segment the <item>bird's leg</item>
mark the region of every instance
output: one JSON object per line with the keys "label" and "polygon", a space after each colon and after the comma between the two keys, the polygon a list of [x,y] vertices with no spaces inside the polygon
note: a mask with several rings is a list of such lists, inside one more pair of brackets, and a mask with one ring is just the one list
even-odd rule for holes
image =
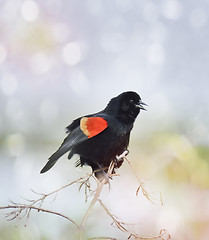
{"label": "bird's leg", "polygon": [[[107,182],[109,182],[109,179],[112,179],[112,175],[113,177],[115,173],[114,168],[119,168],[122,164],[127,155],[128,155],[129,151],[130,150],[125,149],[122,154],[118,155],[120,156],[116,155],[116,156],[112,161],[108,169],[106,166],[105,168],[101,166],[98,162],[95,162],[94,168],[92,165],[92,167],[96,177],[100,180],[104,178],[106,178]],[[98,169],[95,170],[95,164],[98,168]]]}
{"label": "bird's leg", "polygon": [[107,179],[107,183],[108,182],[108,178],[112,178],[107,174],[108,167],[103,167],[97,162],[95,165],[97,166],[94,166],[93,171],[97,179],[100,180],[105,179],[103,178]]}

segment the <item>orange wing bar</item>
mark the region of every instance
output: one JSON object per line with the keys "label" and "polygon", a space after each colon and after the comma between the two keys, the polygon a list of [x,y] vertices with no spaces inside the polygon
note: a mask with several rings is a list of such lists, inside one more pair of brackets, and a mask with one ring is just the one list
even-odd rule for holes
{"label": "orange wing bar", "polygon": [[95,136],[102,132],[103,130],[107,128],[108,124],[106,120],[101,117],[83,117],[80,122],[80,127],[84,134],[90,138]]}

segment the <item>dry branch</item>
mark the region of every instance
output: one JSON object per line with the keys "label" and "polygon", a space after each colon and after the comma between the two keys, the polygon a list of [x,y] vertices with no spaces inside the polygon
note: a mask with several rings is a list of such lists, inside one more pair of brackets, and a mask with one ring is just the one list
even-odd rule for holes
{"label": "dry branch", "polygon": [[[48,213],[59,216],[67,220],[75,225],[78,231],[79,236],[79,240],[82,240],[87,220],[94,206],[97,201],[99,202],[101,207],[105,210],[106,214],[113,220],[112,225],[121,231],[128,235],[127,239],[139,239],[144,240],[159,239],[163,240],[167,232],[164,228],[157,236],[146,237],[142,237],[128,229],[128,224],[118,220],[118,218],[111,213],[99,197],[105,184],[108,183],[109,185],[109,179],[116,175],[114,172],[114,168],[117,168],[117,164],[126,159],[139,182],[139,186],[137,189],[136,196],[141,188],[143,194],[149,201],[153,202],[152,198],[146,190],[144,186],[144,183],[140,180],[130,162],[126,157],[128,151],[126,150],[119,156],[113,161],[111,163],[106,174],[104,174],[103,178],[99,180],[92,174],[87,175],[71,182],[47,194],[43,193],[38,193],[32,190],[36,195],[42,196],[37,199],[33,200],[27,200],[30,204],[20,204],[12,202],[12,205],[0,207],[0,210],[13,209],[13,210],[5,215],[10,221],[15,219],[20,220],[24,218],[28,219],[32,210],[35,210],[39,212],[43,212]],[[86,203],[90,196],[93,196],[88,208],[84,215],[82,220],[80,224],[76,222],[71,218],[61,213],[42,208],[42,206],[46,198],[54,195],[54,201],[58,193],[58,192],[76,183],[80,184],[79,191],[84,187],[85,197],[85,201]],[[94,179],[97,184],[96,190],[91,189],[90,179]],[[95,238],[90,238],[91,240],[96,239],[116,240],[115,238],[101,237]],[[171,236],[168,234],[167,240],[171,239]]]}
{"label": "dry branch", "polygon": [[[21,219],[25,217],[25,216],[29,217],[31,210],[37,210],[39,212],[43,212],[53,214],[64,218],[72,223],[78,228],[79,228],[79,225],[72,219],[65,215],[58,212],[53,211],[45,209],[38,207],[26,205],[21,205],[16,204],[18,205],[10,205],[2,207],[0,207],[1,210],[10,209],[14,209],[16,210],[9,212],[10,213],[6,214],[6,217],[11,217],[11,219],[9,219],[9,221],[14,220],[16,218]],[[22,212],[25,211],[25,213]],[[20,214],[24,213],[23,214],[23,215]]]}

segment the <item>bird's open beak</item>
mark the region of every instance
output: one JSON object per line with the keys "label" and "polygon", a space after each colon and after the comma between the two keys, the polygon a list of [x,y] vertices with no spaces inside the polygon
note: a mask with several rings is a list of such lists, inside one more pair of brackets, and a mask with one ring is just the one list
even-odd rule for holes
{"label": "bird's open beak", "polygon": [[149,106],[140,100],[139,104],[138,105],[139,108],[143,110],[147,110],[142,106]]}

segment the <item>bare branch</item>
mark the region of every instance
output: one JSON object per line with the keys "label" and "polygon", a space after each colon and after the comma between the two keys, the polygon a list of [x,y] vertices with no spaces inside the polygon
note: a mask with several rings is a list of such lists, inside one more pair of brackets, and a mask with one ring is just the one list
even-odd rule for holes
{"label": "bare branch", "polygon": [[[99,202],[101,207],[105,210],[106,214],[113,220],[112,225],[129,236],[127,239],[144,240],[158,239],[165,240],[166,233],[168,234],[167,240],[171,240],[171,236],[167,233],[168,230],[162,229],[158,235],[154,236],[146,237],[142,237],[127,228],[128,224],[118,220],[118,218],[111,213],[99,197],[105,184],[109,184],[110,187],[109,179],[113,179],[111,178],[116,175],[114,169],[120,167],[125,158],[129,164],[139,183],[139,187],[137,188],[136,195],[138,195],[140,188],[143,194],[149,201],[153,202],[153,198],[149,194],[144,187],[144,184],[137,175],[129,160],[126,157],[129,151],[125,150],[121,155],[116,157],[111,163],[108,169],[104,169],[104,173],[103,177],[99,181],[92,173],[71,182],[53,191],[46,194],[44,193],[39,193],[33,190],[32,190],[35,194],[40,196],[39,198],[34,200],[30,200],[26,199],[29,204],[19,204],[11,201],[12,205],[0,207],[0,210],[13,209],[12,211],[6,214],[6,216],[10,221],[15,219],[20,220],[24,218],[28,220],[30,216],[31,210],[35,210],[41,212],[50,213],[61,217],[67,220],[75,225],[78,231],[79,235],[79,240],[82,240],[85,226],[88,218],[91,213],[94,206],[97,201]],[[80,224],[76,223],[74,220],[67,216],[58,212],[53,211],[42,208],[42,206],[46,198],[53,195],[53,202],[56,198],[58,192],[76,183],[80,184],[79,185],[79,191],[84,187],[85,198],[85,202],[88,202],[89,197],[93,196],[88,208],[84,215],[82,220]],[[116,240],[115,238],[107,237],[96,237],[88,239],[91,240],[97,239],[110,240]],[[92,177],[97,184],[96,189],[92,188],[91,183]]]}
{"label": "bare branch", "polygon": [[46,198],[52,195],[55,195],[55,199],[56,198],[56,194],[60,191],[76,183],[82,183],[84,182],[85,184],[86,179],[89,179],[92,175],[90,174],[89,176],[89,174],[85,176],[71,182],[51,192],[47,194],[41,193],[35,192],[37,191],[31,190],[36,194],[41,195],[42,197],[36,200],[27,200],[32,203],[30,204],[33,205],[38,204],[39,206],[40,207],[41,207],[43,203]]}
{"label": "bare branch", "polygon": [[91,177],[91,175],[87,175],[83,177],[82,177],[67,184],[47,194],[41,193],[35,192],[37,191],[31,190],[36,194],[41,196],[41,197],[35,200],[31,200],[25,199],[30,203],[28,204],[19,204],[12,201],[10,202],[14,205],[9,205],[4,207],[0,207],[1,210],[6,209],[16,209],[6,214],[6,216],[8,219],[8,221],[11,221],[15,219],[20,220],[26,217],[26,220],[28,220],[32,209],[35,210],[44,212],[49,213],[60,216],[66,219],[74,224],[79,230],[79,223],[78,225],[75,221],[68,217],[58,212],[53,211],[42,208],[41,207],[45,199],[49,197],[50,196],[54,195],[54,197],[53,201],[54,201],[58,192],[76,183],[78,183],[80,184],[84,182]]}
{"label": "bare branch", "polygon": [[101,199],[98,199],[98,200],[100,204],[103,208],[109,217],[110,216],[112,218],[113,222],[111,225],[115,225],[118,229],[124,232],[129,232],[125,227],[124,225],[127,225],[123,222],[121,222],[116,219],[117,217],[114,216],[107,208],[103,203]]}
{"label": "bare branch", "polygon": [[[19,216],[21,220],[26,215],[28,215],[29,214],[31,210],[37,210],[39,212],[43,212],[53,214],[62,217],[66,219],[72,223],[78,228],[79,228],[79,225],[72,219],[67,216],[62,214],[58,212],[53,211],[41,208],[33,206],[25,205],[21,205],[22,204],[18,205],[11,205],[0,207],[1,210],[10,209],[17,209],[7,214],[7,217],[13,215],[14,215],[14,217],[8,220],[12,220],[18,217]],[[24,215],[20,216],[21,214],[24,210],[26,210],[25,211]]]}
{"label": "bare branch", "polygon": [[83,233],[84,227],[86,224],[87,219],[95,204],[97,202],[104,185],[109,182],[108,177],[112,177],[112,173],[114,168],[114,164],[113,161],[112,161],[108,169],[107,176],[103,175],[105,176],[100,180],[99,181],[96,177],[92,176],[96,181],[97,183],[97,188],[94,196],[84,216],[80,225],[79,238],[79,240],[82,240],[83,238]]}
{"label": "bare branch", "polygon": [[141,189],[143,194],[148,200],[154,204],[155,199],[151,196],[145,188],[144,186],[144,182],[142,182],[142,181],[138,176],[130,161],[129,161],[127,157],[124,157],[124,158],[128,163],[130,166],[132,171],[137,179],[139,183],[139,186],[136,191],[136,195],[137,197],[140,189]]}
{"label": "bare branch", "polygon": [[[147,237],[143,237],[136,235],[135,235],[131,233],[129,237],[127,238],[129,239],[133,238],[132,237],[136,239],[137,240],[154,240],[152,239],[161,240],[165,240],[161,237],[166,236],[164,235],[168,232],[167,231],[166,229],[162,229],[158,235],[154,236]],[[168,234],[167,240],[170,240],[171,238],[170,234]]]}
{"label": "bare branch", "polygon": [[[107,214],[113,221],[112,225],[115,225],[120,231],[125,232],[129,234],[128,239],[131,239],[133,237],[134,239],[143,240],[160,239],[164,240],[162,238],[167,232],[167,230],[166,229],[162,229],[159,234],[155,236],[145,237],[139,236],[138,234],[134,233],[127,228],[126,226],[130,224],[128,224],[117,220],[117,217],[112,214],[107,208],[104,204],[101,199],[98,199],[98,200],[100,204],[103,208]],[[171,238],[171,236],[169,233],[167,239],[168,240],[172,239]]]}

